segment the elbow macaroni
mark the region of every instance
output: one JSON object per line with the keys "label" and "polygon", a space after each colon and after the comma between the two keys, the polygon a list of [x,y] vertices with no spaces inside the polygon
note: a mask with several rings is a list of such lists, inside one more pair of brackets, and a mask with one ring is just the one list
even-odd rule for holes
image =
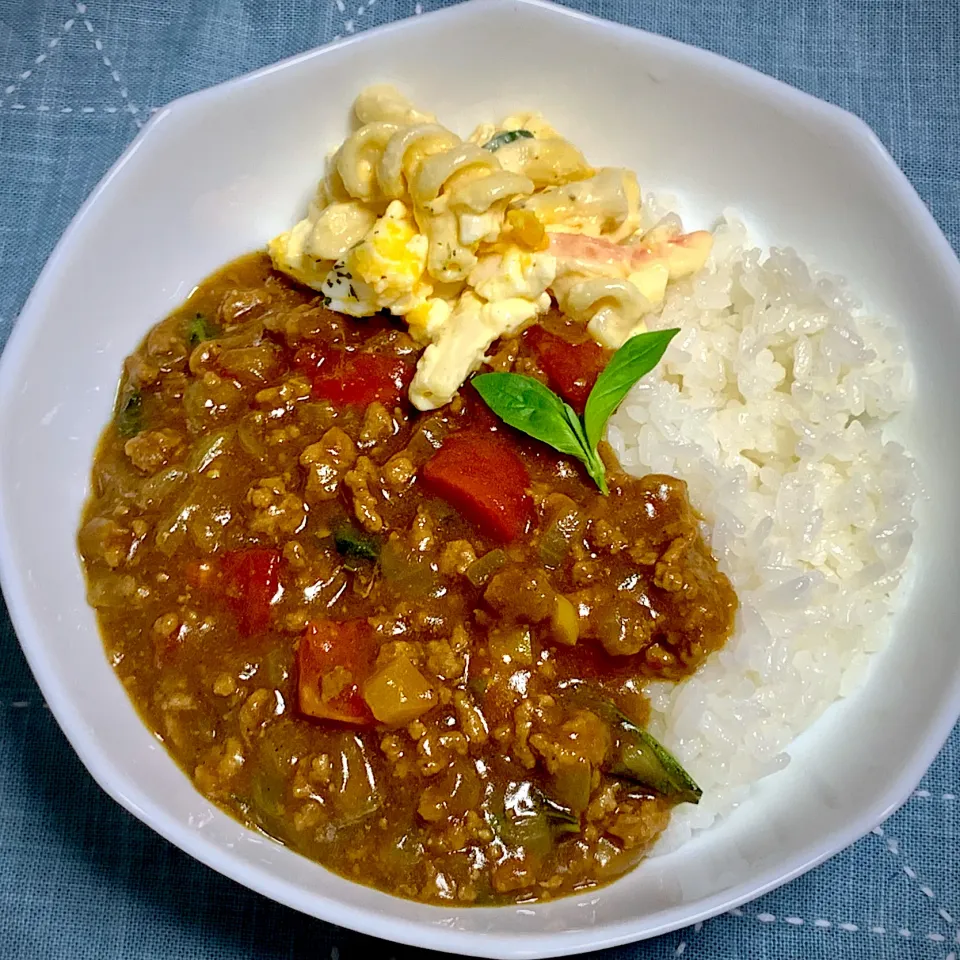
{"label": "elbow macaroni", "polygon": [[548,188],[518,202],[518,208],[533,212],[544,225],[596,237],[604,236],[615,242],[619,242],[634,233],[639,225],[640,207],[640,190],[634,172],[623,169],[607,168],[586,179],[561,186]]}
{"label": "elbow macaroni", "polygon": [[615,349],[633,335],[643,330],[642,317],[651,310],[652,304],[631,281],[604,277],[583,278],[574,276],[566,282],[558,282],[555,289],[561,311],[573,319],[583,322],[593,337],[608,348]]}
{"label": "elbow macaroni", "polygon": [[667,283],[703,267],[713,238],[708,233],[681,235],[679,223],[669,220],[640,235],[640,189],[633,171],[617,168],[593,169],[578,148],[558,135],[538,113],[516,114],[498,125],[482,124],[464,141],[390,86],[378,85],[363,90],[353,105],[358,125],[330,158],[307,217],[269,243],[273,266],[321,293],[328,307],[358,317],[386,309],[405,319],[413,336],[426,346],[409,394],[418,409],[432,409],[449,401],[499,337],[516,334],[550,309],[552,302],[604,344],[614,348],[643,327],[643,317],[663,299]]}

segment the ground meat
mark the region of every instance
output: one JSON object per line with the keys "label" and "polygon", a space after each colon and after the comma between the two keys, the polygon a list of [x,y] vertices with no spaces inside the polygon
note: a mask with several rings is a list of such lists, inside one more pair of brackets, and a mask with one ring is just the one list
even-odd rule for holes
{"label": "ground meat", "polygon": [[248,746],[258,737],[272,717],[276,715],[277,702],[275,692],[266,688],[258,688],[247,697],[240,709],[238,717],[240,730]]}
{"label": "ground meat", "polygon": [[322,789],[330,783],[332,776],[332,763],[328,754],[320,754],[312,757],[304,757],[297,763],[292,792],[296,798],[303,799],[313,796],[318,788]]}
{"label": "ground meat", "polygon": [[564,767],[584,762],[596,767],[604,763],[612,743],[610,729],[596,715],[588,711],[582,710],[576,713],[555,732],[534,734],[530,739],[531,745],[542,757],[549,772],[555,775]]}
{"label": "ground meat", "polygon": [[406,487],[416,474],[416,468],[410,458],[402,454],[398,454],[391,458],[384,466],[382,471],[384,481],[393,491],[399,491]]}
{"label": "ground meat", "polygon": [[533,865],[528,862],[517,857],[507,857],[494,867],[492,873],[492,886],[497,893],[506,894],[527,889],[532,886],[536,876],[536,871]]}
{"label": "ground meat", "polygon": [[[460,679],[465,669],[466,663],[462,650],[456,650],[449,640],[441,640],[439,641],[428,641],[425,645],[427,654],[426,667],[440,679],[451,681]],[[458,628],[461,632],[463,628]]]}
{"label": "ground meat", "polygon": [[356,467],[345,475],[344,480],[352,495],[353,508],[356,518],[367,531],[375,533],[384,530],[384,522],[380,513],[378,499],[371,491],[371,486],[375,489],[379,488],[379,476],[376,467],[368,457],[360,457],[356,463]]}
{"label": "ground meat", "polygon": [[493,576],[484,594],[485,601],[496,610],[522,622],[537,623],[549,617],[553,610],[555,593],[544,572],[517,566],[512,566]]}
{"label": "ground meat", "polygon": [[217,358],[220,369],[233,376],[242,384],[259,385],[273,379],[280,366],[280,359],[277,349],[270,343],[261,343],[256,345],[224,349]]}
{"label": "ground meat", "polygon": [[421,552],[431,551],[437,545],[437,539],[435,534],[433,517],[424,507],[420,506],[412,523],[409,536],[409,541],[414,550]]}
{"label": "ground meat", "polygon": [[525,768],[532,769],[536,764],[536,756],[531,749],[531,737],[536,735],[535,731],[550,729],[556,725],[560,715],[560,709],[554,696],[543,694],[538,696],[521,700],[513,713],[513,755]]}
{"label": "ground meat", "polygon": [[608,520],[600,519],[591,522],[588,528],[587,534],[590,544],[597,550],[612,553],[617,553],[630,545],[629,540],[623,534],[620,529],[614,526]]}
{"label": "ground meat", "polygon": [[658,837],[669,821],[670,809],[662,799],[650,797],[642,798],[625,798],[618,806],[616,812],[606,817],[601,823],[601,828],[604,832],[613,836],[628,850],[645,848]]}
{"label": "ground meat", "polygon": [[145,474],[153,474],[179,457],[184,448],[184,438],[180,432],[167,428],[145,431],[127,441],[123,449],[136,468]]}
{"label": "ground meat", "polygon": [[140,387],[151,385],[160,379],[161,375],[160,364],[144,352],[139,352],[127,358],[124,367],[126,376],[133,387]]}
{"label": "ground meat", "polygon": [[677,592],[684,588],[689,562],[686,557],[690,544],[689,540],[682,538],[677,538],[670,545],[656,564],[654,581],[657,586],[668,592]]}
{"label": "ground meat", "polygon": [[102,562],[112,569],[118,567],[127,557],[132,546],[133,538],[131,531],[123,527],[114,519],[103,517],[95,517],[87,522],[81,530],[78,538],[84,555]]}
{"label": "ground meat", "polygon": [[306,520],[306,509],[302,500],[295,494],[287,491],[286,484],[282,477],[270,477],[259,481],[250,487],[247,496],[247,502],[253,509],[253,514],[249,521],[249,527],[252,533],[263,533],[275,538],[285,535],[293,535],[300,530]]}
{"label": "ground meat", "polygon": [[595,587],[577,593],[571,598],[579,614],[580,636],[598,639],[610,656],[636,655],[652,641],[655,625],[649,607],[642,602],[645,593],[636,598],[617,594],[613,599],[602,587]]}
{"label": "ground meat", "polygon": [[146,342],[146,354],[156,361],[161,371],[167,373],[182,366],[188,355],[188,346],[182,334],[182,326],[176,322],[172,323],[168,320],[154,328],[148,335]]}
{"label": "ground meat", "polygon": [[460,539],[449,543],[444,548],[439,563],[441,573],[446,575],[457,574],[463,574],[476,560],[476,554],[473,546],[469,541]]}
{"label": "ground meat", "polygon": [[240,384],[228,378],[222,377],[212,371],[206,371],[185,389],[183,403],[191,430],[200,433],[210,429],[211,425],[234,416],[242,409],[246,399],[243,389]]}
{"label": "ground meat", "polygon": [[271,409],[283,407],[291,408],[296,403],[307,399],[311,396],[312,385],[306,377],[293,376],[286,380],[278,386],[268,387],[258,391],[255,397],[256,402],[262,406]]}
{"label": "ground meat", "polygon": [[468,692],[464,690],[456,690],[453,695],[453,701],[459,724],[471,745],[481,746],[487,742],[489,732],[486,720],[482,712]]}
{"label": "ground meat", "polygon": [[334,499],[337,495],[338,486],[346,473],[356,462],[357,452],[356,446],[352,439],[339,427],[331,427],[323,436],[320,441],[305,447],[299,459],[300,465],[307,469],[307,481],[305,491],[305,496],[308,503],[318,503]]}
{"label": "ground meat", "polygon": [[307,564],[306,555],[303,546],[295,540],[291,540],[286,543],[283,548],[283,557],[292,570],[303,570]]}
{"label": "ground meat", "polygon": [[202,763],[195,768],[194,779],[201,792],[212,799],[218,799],[229,793],[230,783],[240,772],[246,760],[242,742],[237,737],[229,737],[221,747],[211,749]]}
{"label": "ground meat", "polygon": [[360,442],[370,444],[375,443],[394,434],[397,426],[392,416],[385,406],[376,400],[367,406],[360,434]]}
{"label": "ground meat", "polygon": [[253,290],[231,290],[224,294],[218,309],[218,318],[223,325],[229,327],[243,320],[249,319],[266,305],[267,299],[262,292]]}

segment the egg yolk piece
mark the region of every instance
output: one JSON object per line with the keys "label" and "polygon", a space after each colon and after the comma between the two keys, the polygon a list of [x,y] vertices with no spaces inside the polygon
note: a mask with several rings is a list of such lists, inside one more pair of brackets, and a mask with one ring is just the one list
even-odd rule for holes
{"label": "egg yolk piece", "polygon": [[402,316],[426,302],[432,292],[432,285],[424,276],[426,266],[428,243],[427,238],[418,232],[411,216],[402,202],[394,200],[361,241],[330,269],[321,291],[328,300],[329,308],[354,316],[367,316],[387,308],[395,315]]}

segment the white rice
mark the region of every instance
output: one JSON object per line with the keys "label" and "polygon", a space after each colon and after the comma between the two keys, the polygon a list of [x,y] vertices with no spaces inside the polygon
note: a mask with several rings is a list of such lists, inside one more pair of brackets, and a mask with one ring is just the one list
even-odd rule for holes
{"label": "white rice", "polygon": [[[841,280],[813,270],[791,250],[752,249],[743,223],[729,211],[716,231],[712,260],[700,276],[674,286],[652,328],[681,327],[659,368],[633,389],[612,422],[609,437],[625,468],[634,473],[663,472],[687,480],[693,504],[706,520],[704,531],[724,572],[731,578],[741,603],[734,637],[687,682],[652,685],[652,731],[672,749],[705,791],[700,804],[679,809],[657,850],[671,849],[739,804],[754,781],[786,765],[785,747],[839,697],[848,695],[862,675],[869,657],[886,639],[895,591],[902,578],[915,527],[912,508],[919,486],[910,454],[884,435],[891,419],[911,401],[912,372],[896,327],[864,313]],[[651,220],[661,215],[653,205],[646,212]]]}

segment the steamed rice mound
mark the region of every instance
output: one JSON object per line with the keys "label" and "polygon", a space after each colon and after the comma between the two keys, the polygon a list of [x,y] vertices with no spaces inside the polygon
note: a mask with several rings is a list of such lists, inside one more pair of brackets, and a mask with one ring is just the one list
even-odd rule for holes
{"label": "steamed rice mound", "polygon": [[[834,701],[854,689],[870,657],[887,637],[896,588],[902,579],[916,524],[911,511],[919,487],[912,459],[900,444],[884,436],[892,419],[910,403],[912,371],[896,328],[864,313],[840,279],[814,271],[791,250],[773,250],[766,256],[750,245],[746,227],[729,212],[716,232],[712,260],[700,274],[673,287],[651,328],[681,327],[659,368],[635,386],[611,423],[609,438],[626,469],[634,473],[661,472],[684,478],[705,521],[704,533],[739,595],[741,606],[735,633],[727,645],[684,684],[652,684],[652,732],[664,741],[705,790],[700,806],[678,808],[659,849],[670,848],[736,805],[752,782],[786,765],[785,747]],[[663,214],[652,201],[645,210],[651,222]]]}

